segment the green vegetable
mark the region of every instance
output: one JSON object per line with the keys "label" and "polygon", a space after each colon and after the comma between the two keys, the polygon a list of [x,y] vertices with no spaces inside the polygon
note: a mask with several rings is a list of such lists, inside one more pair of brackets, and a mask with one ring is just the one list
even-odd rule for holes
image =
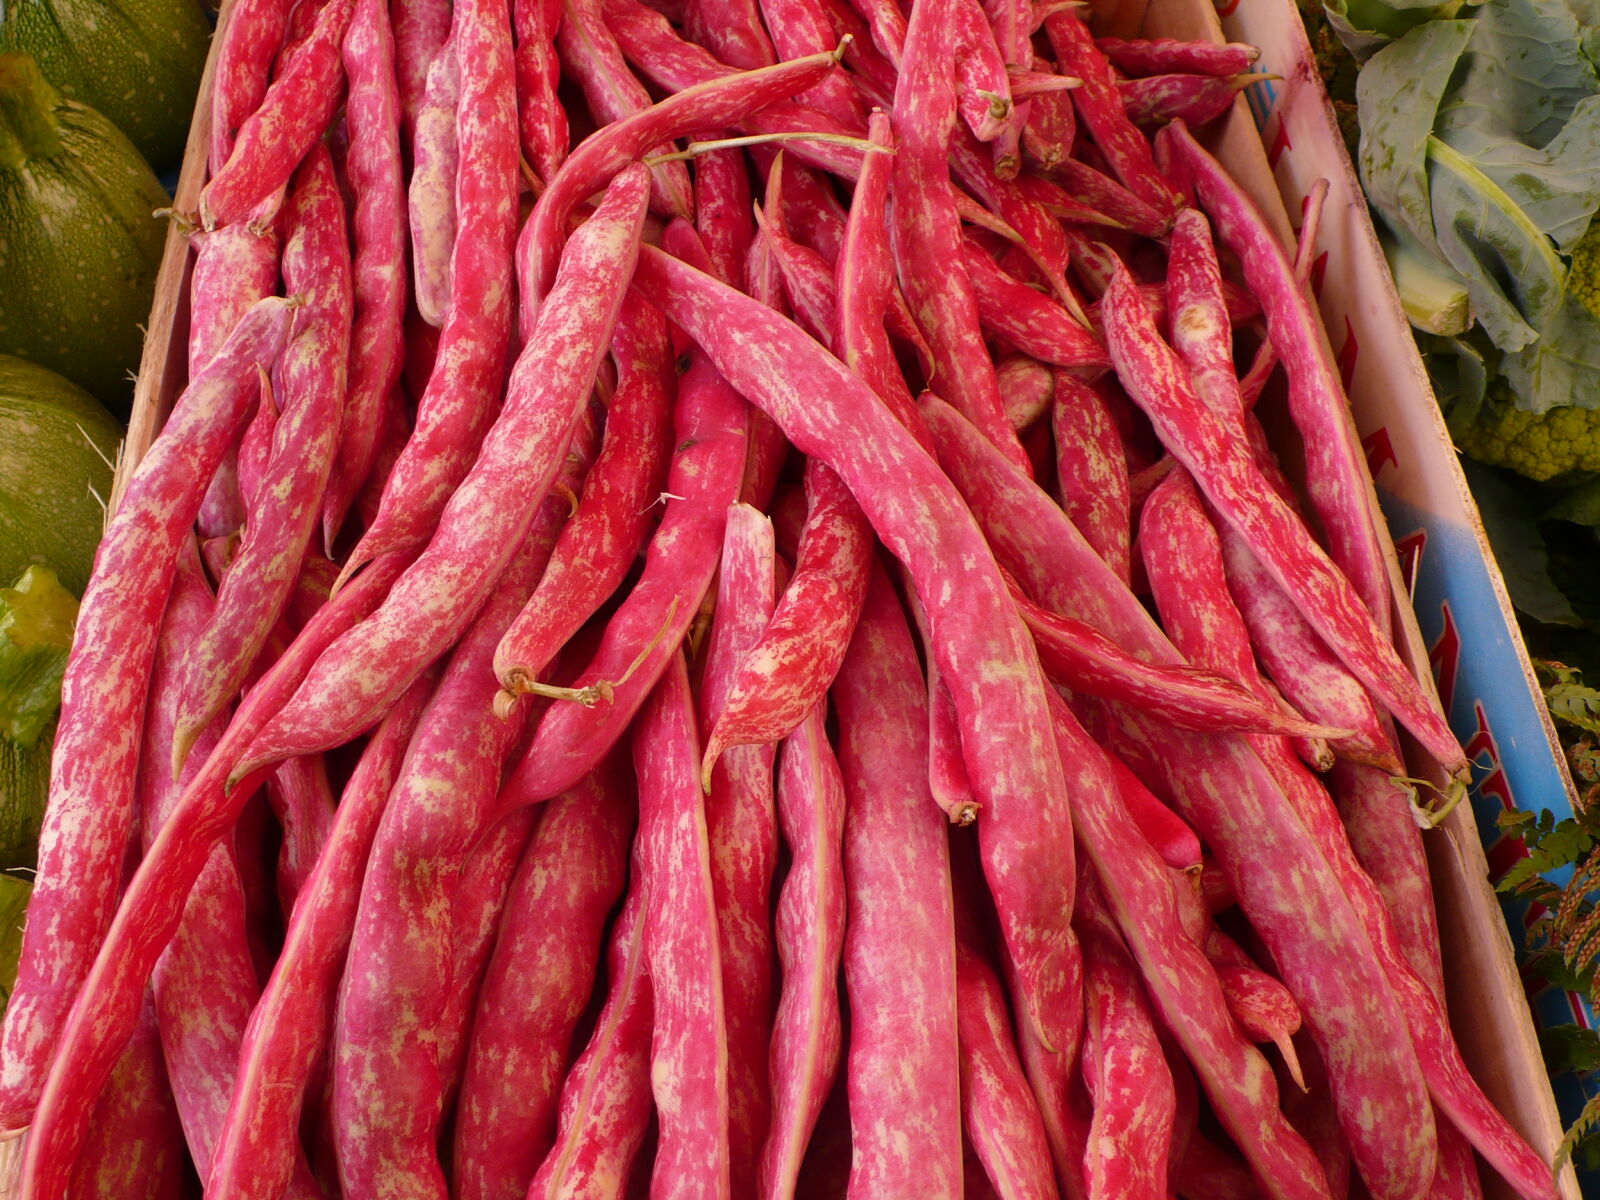
{"label": "green vegetable", "polygon": [[9,583],[35,563],[52,568],[67,590],[80,595],[87,580],[104,521],[104,501],[110,494],[112,466],[123,431],[113,417],[94,398],[55,374],[32,363],[0,354],[0,580]]}
{"label": "green vegetable", "polygon": [[117,126],[156,170],[163,170],[181,161],[210,38],[210,26],[197,0],[4,0],[0,26],[0,52],[26,52],[37,61],[43,74],[65,96],[94,108]]}
{"label": "green vegetable", "polygon": [[48,568],[30,567],[11,589],[0,589],[0,738],[8,738],[24,748],[35,747],[44,728],[53,720],[60,708],[61,685],[79,604]]}
{"label": "green vegetable", "polygon": [[14,986],[21,946],[23,921],[32,890],[31,882],[14,875],[0,874],[0,1004],[7,1003]]}
{"label": "green vegetable", "polygon": [[1438,335],[1453,336],[1465,332],[1472,323],[1469,293],[1464,283],[1448,266],[1422,248],[1412,236],[1403,230],[1396,234],[1386,226],[1379,226],[1379,238],[1403,308],[1409,321],[1417,329]]}
{"label": "green vegetable", "polygon": [[26,54],[0,54],[0,329],[0,353],[22,356],[61,373],[107,403],[125,402],[131,394],[131,374],[137,367],[165,236],[165,224],[152,214],[167,203],[166,192],[127,139],[103,116],[77,102],[63,99]]}

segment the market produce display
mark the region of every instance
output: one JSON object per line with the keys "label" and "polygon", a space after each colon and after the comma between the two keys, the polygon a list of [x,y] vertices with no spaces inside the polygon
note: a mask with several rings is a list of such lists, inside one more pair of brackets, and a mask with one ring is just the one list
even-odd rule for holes
{"label": "market produce display", "polygon": [[[1554,1196],[1551,1169],[1482,1095],[1450,1034],[1421,833],[1459,799],[1469,767],[1436,704],[1393,649],[1388,569],[1344,395],[1306,287],[1309,256],[1285,245],[1189,126],[1221,116],[1255,55],[1249,47],[1095,37],[1072,7],[696,2],[667,14],[633,0],[237,3],[222,16],[210,100],[209,181],[195,199],[187,386],[127,481],[84,594],[65,686],[37,884],[0,1045],[0,1126],[22,1138],[18,1196],[175,1195],[185,1154],[212,1196],[908,1195],[1282,1197],[1480,1195],[1474,1151],[1524,1197]],[[1400,778],[1402,727],[1438,767],[1431,783]],[[1288,423],[1304,452],[1281,459],[1266,428]]]}

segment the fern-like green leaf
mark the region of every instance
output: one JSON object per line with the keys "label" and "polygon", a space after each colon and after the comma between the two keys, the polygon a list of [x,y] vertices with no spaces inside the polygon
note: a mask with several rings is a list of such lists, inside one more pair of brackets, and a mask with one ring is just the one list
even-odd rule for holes
{"label": "fern-like green leaf", "polygon": [[1525,881],[1536,875],[1544,875],[1577,862],[1592,850],[1597,836],[1577,818],[1564,819],[1547,830],[1543,828],[1546,814],[1542,814],[1537,838],[1525,834],[1529,855],[1520,860],[1507,872],[1498,885],[1500,891],[1512,891]]}
{"label": "fern-like green leaf", "polygon": [[1545,690],[1546,703],[1553,717],[1593,734],[1600,734],[1600,691],[1578,683],[1556,683]]}
{"label": "fern-like green leaf", "polygon": [[1538,1035],[1545,1062],[1552,1075],[1568,1071],[1587,1072],[1600,1069],[1600,1030],[1584,1028],[1576,1025],[1558,1025],[1540,1030]]}
{"label": "fern-like green leaf", "polygon": [[1600,1134],[1600,1094],[1590,1098],[1574,1123],[1566,1132],[1558,1148],[1553,1165],[1557,1172],[1573,1157],[1574,1152]]}

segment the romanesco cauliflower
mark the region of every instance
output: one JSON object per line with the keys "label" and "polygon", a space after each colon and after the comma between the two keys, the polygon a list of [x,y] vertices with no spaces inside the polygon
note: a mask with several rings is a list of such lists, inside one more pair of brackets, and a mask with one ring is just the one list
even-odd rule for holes
{"label": "romanesco cauliflower", "polygon": [[[1477,418],[1465,429],[1454,432],[1459,450],[1473,458],[1491,465],[1505,467],[1540,482],[1581,473],[1600,473],[1600,407],[1561,406],[1539,413],[1516,407],[1512,393],[1501,378],[1491,379],[1488,396]],[[1600,220],[1595,220],[1574,247],[1565,282],[1566,291],[1600,319]]]}

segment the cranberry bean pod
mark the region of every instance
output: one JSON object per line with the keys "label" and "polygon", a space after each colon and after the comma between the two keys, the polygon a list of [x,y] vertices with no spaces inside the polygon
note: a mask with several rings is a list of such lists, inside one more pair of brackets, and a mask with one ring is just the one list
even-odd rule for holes
{"label": "cranberry bean pod", "polygon": [[[1083,224],[1088,223],[1084,215],[1085,210],[1098,214],[1098,223],[1113,225],[1144,236],[1155,237],[1164,235],[1168,219],[1159,209],[1112,178],[1080,160],[1068,158],[1058,163],[1048,179],[1031,176],[1020,179],[1017,185],[1025,194],[1061,220]],[[1071,228],[1064,234],[1071,243]]]}
{"label": "cranberry bean pod", "polygon": [[775,926],[783,983],[772,1034],[771,1067],[773,1098],[772,1127],[761,1156],[760,1195],[775,1197],[792,1196],[806,1147],[838,1068],[843,1039],[838,995],[838,977],[845,925],[845,902],[841,844],[845,810],[844,784],[825,729],[827,708],[825,695],[783,743],[777,792],[778,815],[793,860],[779,896]]}
{"label": "cranberry bean pod", "polygon": [[961,751],[959,720],[953,697],[935,659],[929,664],[927,693],[929,754],[927,769],[928,784],[936,804],[947,816],[951,824],[964,825],[972,823],[980,809]]}
{"label": "cranberry bean pod", "polygon": [[715,725],[708,734],[702,776],[706,778],[721,752],[729,746],[775,742],[792,732],[826,692],[838,670],[863,603],[873,543],[870,527],[844,484],[828,467],[811,463],[806,470],[808,513],[793,576],[764,632],[740,662]]}
{"label": "cranberry bean pod", "polygon": [[257,394],[257,366],[278,357],[291,313],[282,299],[266,299],[252,307],[208,365],[187,386],[156,441],[130,477],[121,504],[108,523],[78,615],[75,651],[68,663],[53,758],[49,805],[40,837],[39,858],[15,987],[9,1002],[0,1057],[0,1127],[14,1130],[27,1123],[64,1019],[112,918],[123,855],[131,827],[133,794],[148,675],[178,546],[195,517],[207,482]]}
{"label": "cranberry bean pod", "polygon": [[1186,73],[1172,73],[1118,81],[1118,89],[1130,120],[1141,126],[1159,125],[1176,119],[1197,126],[1219,119],[1231,109],[1239,92],[1261,79],[1273,77],[1248,74],[1224,77]]}
{"label": "cranberry bean pod", "polygon": [[1168,867],[1176,871],[1187,872],[1199,869],[1202,863],[1202,851],[1199,839],[1190,826],[1149,790],[1133,771],[1115,755],[1107,753],[1107,758],[1116,781],[1118,797],[1129,816]]}
{"label": "cranberry bean pod", "polygon": [[175,773],[190,743],[238,691],[273,626],[281,618],[320,513],[324,489],[332,469],[345,390],[352,307],[351,267],[342,206],[329,152],[317,146],[298,173],[287,207],[283,268],[286,289],[304,298],[277,369],[282,411],[272,433],[271,452],[250,507],[239,553],[221,585],[211,623],[187,651],[180,691],[183,701],[174,748]]}
{"label": "cranberry bean pod", "polygon": [[862,614],[831,693],[839,721],[838,753],[847,799],[844,845],[845,886],[849,910],[843,954],[851,1020],[847,1070],[854,1155],[848,1194],[854,1200],[915,1194],[941,1200],[961,1195],[960,1096],[957,1036],[954,922],[945,823],[934,811],[925,780],[926,720],[916,650],[886,573],[873,568]]}
{"label": "cranberry bean pod", "polygon": [[451,23],[452,5],[446,0],[394,0],[390,7],[395,50],[395,74],[404,125],[403,135],[408,145],[415,126],[416,115],[423,101],[429,68],[447,40]]}
{"label": "cranberry bean pod", "polygon": [[1179,182],[1193,188],[1220,241],[1239,259],[1246,287],[1258,297],[1266,314],[1269,337],[1288,373],[1290,413],[1306,439],[1308,496],[1330,546],[1329,555],[1348,576],[1382,631],[1388,632],[1390,597],[1388,573],[1372,516],[1371,487],[1346,400],[1321,323],[1304,289],[1295,281],[1293,264],[1253,204],[1179,122],[1165,127],[1157,136],[1157,148],[1169,160]]}
{"label": "cranberry bean pod", "polygon": [[1031,356],[1054,365],[1066,367],[1103,366],[1108,362],[1105,348],[1056,301],[1011,277],[981,249],[968,241],[963,244],[963,259],[983,324]]}
{"label": "cranberry bean pod", "polygon": [[525,327],[531,312],[537,312],[549,288],[568,222],[576,206],[617,171],[656,144],[707,127],[737,125],[749,113],[784,98],[827,73],[836,64],[832,54],[820,54],[756,71],[720,76],[678,92],[648,109],[608,125],[583,142],[548,185],[527,221],[519,248],[519,263],[529,264],[521,273],[528,287],[522,299]]}
{"label": "cranberry bean pod", "polygon": [[1113,66],[1125,74],[1136,77],[1181,72],[1226,76],[1250,70],[1259,57],[1260,51],[1254,46],[1246,44],[1187,41],[1172,39],[1124,39],[1103,37],[1095,39],[1095,44]]}
{"label": "cranberry bean pod", "polygon": [[[729,1142],[732,1194],[751,1197],[757,1192],[758,1164],[772,1115],[768,1060],[772,1026],[775,952],[772,931],[772,883],[778,857],[778,827],[774,804],[774,746],[733,747],[720,757],[712,773],[705,806],[712,878],[718,919],[729,1064]],[[702,728],[712,728],[723,707],[734,668],[770,621],[774,604],[776,554],[771,520],[747,504],[737,504],[728,512],[715,608],[700,691]]]}
{"label": "cranberry bean pod", "polygon": [[[275,222],[270,220],[260,229],[249,221],[208,232],[198,231],[190,237],[195,253],[190,282],[189,379],[199,374],[252,303],[277,291],[279,243]],[[215,538],[235,533],[244,524],[244,508],[237,485],[237,449],[229,449],[210,484],[196,521],[202,538]]]}
{"label": "cranberry bean pod", "polygon": [[1103,392],[1069,372],[1057,370],[1054,379],[1054,400],[1050,409],[1057,468],[1057,481],[1063,509],[1113,571],[1126,583],[1131,577],[1131,499],[1128,471],[1115,421]]}
{"label": "cranberry bean pod", "polygon": [[345,119],[350,130],[350,147],[345,164],[353,197],[353,323],[350,338],[349,389],[341,422],[336,464],[321,508],[324,545],[333,547],[351,503],[371,473],[378,452],[386,400],[399,381],[403,357],[403,325],[406,305],[404,192],[400,137],[401,106],[396,82],[395,43],[386,6],[379,0],[357,0],[343,48],[348,87]]}
{"label": "cranberry bean pod", "polygon": [[279,766],[265,784],[268,801],[282,829],[282,844],[278,860],[277,889],[281,910],[290,913],[332,831],[335,817],[335,803],[322,755],[309,755],[288,760]]}
{"label": "cranberry bean pod", "polygon": [[[631,74],[614,37],[604,25],[598,0],[564,0],[556,43],[565,74],[580,85],[597,125],[603,126],[648,109],[652,103],[648,90]],[[662,163],[653,168],[653,207],[669,216],[692,217],[694,209],[693,191],[687,167],[681,160]],[[652,155],[670,153],[676,148],[669,142],[649,148]]]}
{"label": "cranberry bean pod", "polygon": [[[760,0],[760,10],[771,39],[772,47],[779,59],[791,59],[831,51],[840,43],[826,11],[816,0]],[[828,114],[845,127],[859,129],[865,127],[867,107],[851,77],[840,72],[828,75],[795,96],[798,101]]]}
{"label": "cranberry bean pod", "polygon": [[[455,966],[453,926],[469,855],[493,805],[507,748],[518,726],[495,716],[490,707],[496,683],[489,665],[494,648],[543,567],[555,534],[550,512],[560,513],[561,497],[548,499],[495,589],[455,651],[411,741],[373,841],[353,927],[332,1042],[332,1105],[342,1187],[348,1197],[378,1196],[401,1184],[419,1194],[447,1194],[435,1144],[443,1112],[449,1054],[437,1036]],[[375,1075],[390,1081],[382,1090],[366,1084]]]}
{"label": "cranberry bean pod", "polygon": [[1363,686],[1303,618],[1294,604],[1270,577],[1258,556],[1232,529],[1217,528],[1225,563],[1228,589],[1248,628],[1259,662],[1291,704],[1314,719],[1339,722],[1355,733],[1332,743],[1332,749],[1342,757],[1377,767],[1390,775],[1404,774],[1404,768],[1386,733],[1382,715]]}
{"label": "cranberry bean pod", "polygon": [[285,36],[291,4],[289,0],[242,0],[231,8],[226,21],[220,23],[212,89],[209,170],[213,175],[221,169],[231,153],[237,133],[247,118],[259,108],[268,88],[269,71]]}
{"label": "cranberry bean pod", "polygon": [[1158,170],[1148,140],[1129,119],[1122,104],[1112,68],[1091,37],[1085,20],[1076,12],[1057,10],[1044,18],[1044,29],[1057,55],[1060,70],[1081,79],[1083,84],[1072,93],[1079,120],[1123,184],[1167,219],[1179,205],[1173,187]]}
{"label": "cranberry bean pod", "polygon": [[755,227],[751,210],[751,192],[745,157],[738,149],[705,152],[698,157],[694,177],[696,226],[719,279],[731,283],[742,277],[743,266],[755,237]]}
{"label": "cranberry bean pod", "polygon": [[[1147,498],[1140,516],[1140,549],[1146,576],[1173,643],[1195,663],[1205,665],[1240,682],[1265,703],[1287,704],[1262,675],[1251,644],[1249,629],[1227,586],[1221,543],[1189,476],[1180,470],[1174,470]],[[1308,761],[1320,771],[1333,766],[1332,752],[1323,740],[1313,743]]]}
{"label": "cranberry bean pod", "polygon": [[[950,165],[957,180],[976,195],[986,209],[1015,232],[1007,237],[1022,249],[1041,272],[1058,299],[1065,303],[1073,301],[1063,279],[1069,260],[1068,242],[1059,221],[1052,213],[1032,198],[1019,180],[1008,180],[997,177],[972,140],[958,131],[950,146]],[[962,218],[972,220],[965,211]]]}
{"label": "cranberry bean pod", "polygon": [[1222,291],[1221,271],[1205,217],[1195,209],[1184,208],[1176,215],[1171,230],[1166,284],[1171,344],[1187,367],[1197,395],[1228,428],[1241,433],[1245,409],[1233,363],[1231,328]]}
{"label": "cranberry bean pod", "polygon": [[[151,988],[167,1075],[192,1159],[202,1166],[210,1162],[224,1113],[243,1029],[258,989],[245,931],[245,899],[232,847],[220,842],[210,853],[187,903],[176,935],[156,966]],[[139,781],[139,801],[143,846],[150,844],[169,815],[184,780],[175,780],[167,765],[177,723],[182,651],[206,625],[214,603],[206,583],[185,553],[174,578],[153,665]],[[214,747],[221,729],[213,725],[199,748],[205,753]],[[303,1160],[299,1172],[308,1180]]]}
{"label": "cranberry bean pod", "polygon": [[954,79],[957,97],[957,112],[978,141],[991,141],[998,137],[1012,115],[1010,85],[1005,56],[979,0],[958,0],[949,9],[949,19],[954,25]]}
{"label": "cranberry bean pod", "polygon": [[[1059,1049],[1065,1038],[1054,1015],[1075,991],[1071,939],[1065,923],[1071,907],[1070,853],[1056,842],[1067,833],[1054,810],[1066,802],[1039,701],[1044,690],[1027,637],[972,519],[938,466],[860,381],[792,325],[755,302],[648,247],[642,251],[635,282],[668,316],[704,346],[735,389],[768,412],[800,451],[821,458],[845,481],[881,539],[907,566],[931,618],[934,647],[948,676],[961,722],[962,745],[979,799],[992,819],[986,823],[985,861],[1010,956],[1024,985],[1024,1008],[1050,1048]],[[827,407],[809,401],[821,393],[834,398]]]}
{"label": "cranberry bean pod", "polygon": [[574,1029],[594,982],[606,919],[624,889],[632,824],[633,784],[615,764],[603,765],[576,788],[550,802],[511,882],[505,914],[478,997],[455,1120],[455,1191],[465,1200],[521,1200],[554,1139],[560,1090]]}
{"label": "cranberry bean pod", "polygon": [[1301,1026],[1302,1016],[1292,996],[1280,982],[1251,965],[1218,963],[1216,969],[1230,1011],[1247,1037],[1258,1043],[1270,1042],[1277,1046],[1297,1086],[1304,1087],[1300,1066],[1291,1037]]}
{"label": "cranberry bean pod", "polygon": [[676,1197],[729,1197],[727,1054],[718,931],[703,799],[698,777],[699,750],[693,702],[683,657],[676,653],[642,711],[634,742],[635,771],[639,782],[639,877],[646,896],[645,943],[655,1008],[651,1050],[651,1076],[661,1134],[652,1175],[652,1194]]}
{"label": "cranberry bean pod", "polygon": [[907,28],[907,21],[903,10],[892,0],[851,0],[853,6],[860,17],[868,24],[875,45],[897,71],[902,59]]}
{"label": "cranberry bean pod", "polygon": [[518,212],[517,145],[511,87],[511,44],[505,14],[486,0],[457,5],[452,41],[460,72],[461,90],[456,112],[461,166],[454,180],[457,229],[450,258],[451,290],[433,370],[417,405],[417,424],[385,486],[381,510],[345,563],[345,579],[376,555],[400,547],[419,547],[433,530],[453,491],[472,466],[503,392],[510,335],[509,301],[512,293],[510,258]]}
{"label": "cranberry bean pod", "polygon": [[413,163],[407,190],[407,209],[411,251],[414,302],[423,321],[436,327],[442,326],[450,304],[452,288],[452,258],[457,234],[456,189],[460,152],[456,125],[461,83],[454,37],[444,43],[428,70],[423,99],[415,115],[411,147]]}
{"label": "cranberry bean pod", "polygon": [[[1343,891],[1260,763],[1236,734],[1197,735],[1148,718],[1132,707],[1118,708],[1117,719],[1129,740],[1114,746],[1145,779],[1155,781],[1209,847],[1229,839],[1224,865],[1247,852],[1257,864],[1262,853],[1295,867],[1244,879],[1232,868],[1229,873],[1255,925],[1271,938],[1274,955],[1320,1041],[1339,1050],[1330,1060],[1347,1113],[1379,1105],[1389,1115],[1376,1131],[1363,1131],[1376,1178],[1418,1176],[1431,1169],[1431,1120],[1416,1093],[1415,1056],[1394,1035],[1404,1026]],[[940,445],[942,461],[978,517],[1002,562],[1047,606],[1091,621],[1135,653],[1152,661],[1172,661],[1176,653],[1139,603],[1113,576],[1047,496],[1007,465],[968,424],[952,421],[951,440]],[[1075,791],[1075,811],[1085,804],[1085,788]],[[1330,956],[1341,961],[1340,972],[1329,971]],[[1101,870],[1103,886],[1111,887],[1111,871]],[[1315,913],[1316,935],[1304,928]]]}
{"label": "cranberry bean pod", "polygon": [[[271,452],[273,437],[280,412],[270,376],[263,371],[259,376],[259,397],[255,411],[237,444],[237,480],[240,497],[247,515],[258,503],[261,484]],[[235,536],[227,557],[229,567],[237,554],[243,536]]]}
{"label": "cranberry bean pod", "polygon": [[1330,560],[1295,514],[1264,479],[1249,452],[1228,436],[1224,425],[1200,402],[1173,352],[1160,341],[1131,277],[1118,266],[1102,303],[1108,351],[1130,395],[1151,419],[1171,452],[1190,470],[1209,499],[1250,546],[1273,579],[1351,671],[1361,679],[1452,775],[1465,778],[1470,769],[1437,704],[1411,675],[1349,581]]}
{"label": "cranberry bean pod", "polygon": [[212,1162],[207,1187],[218,1195],[258,1200],[279,1195],[288,1180],[306,1087],[329,1044],[329,1016],[359,899],[360,883],[377,825],[408,744],[436,682],[434,672],[421,675],[375,731],[343,792],[331,832],[297,899],[282,948],[246,1028],[231,1099]]}
{"label": "cranberry bean pod", "polygon": [[187,1194],[183,1137],[168,1085],[152,1004],[146,1002],[135,1033],[113,1069],[105,1092],[96,1108],[90,1135],[74,1167],[68,1195],[75,1200],[179,1200]]}
{"label": "cranberry bean pod", "polygon": [[[385,559],[334,603],[329,604],[244,699],[219,744],[184,792],[125,890],[123,898],[99,947],[64,1020],[34,1113],[18,1196],[34,1200],[60,1195],[64,1175],[82,1141],[90,1112],[120,1049],[134,1031],[141,994],[161,951],[177,927],[185,900],[217,839],[230,828],[264,773],[255,771],[230,790],[225,787],[229,770],[248,741],[302,679],[318,652],[352,624],[370,613],[399,572],[399,564]],[[181,429],[182,399],[161,438]],[[56,954],[70,934],[55,921]],[[20,1014],[21,973],[9,1012]],[[74,884],[74,899],[83,904],[87,891],[81,879]],[[159,438],[136,474],[158,458]],[[207,382],[204,375],[190,385],[189,395]],[[131,485],[120,511],[130,511],[126,497],[138,494]],[[32,905],[39,905],[40,883],[36,883]],[[248,316],[241,329],[260,322]],[[89,609],[86,596],[78,627]]]}
{"label": "cranberry bean pod", "polygon": [[718,60],[740,69],[750,70],[773,65],[779,58],[763,23],[761,7],[753,0],[687,0],[684,25],[685,33],[690,40],[706,47]]}
{"label": "cranberry bean pod", "polygon": [[957,1006],[962,1107],[965,1130],[998,1194],[1016,1200],[1054,1200],[1058,1193],[1042,1119],[1019,1060],[999,976],[964,937],[956,944]]}
{"label": "cranberry bean pod", "polygon": [[891,238],[900,281],[915,318],[933,350],[936,380],[951,402],[971,419],[1025,471],[1027,458],[1005,417],[991,358],[982,340],[976,301],[961,262],[961,231],[949,184],[949,137],[954,120],[953,61],[957,53],[959,0],[935,0],[913,10],[892,112],[897,143],[891,186],[892,205]]}
{"label": "cranberry bean pod", "polygon": [[1085,959],[1086,1025],[1084,1062],[1094,1103],[1084,1167],[1089,1196],[1161,1199],[1167,1196],[1168,1161],[1176,1103],[1174,1085],[1136,967],[1091,876],[1080,890],[1078,926],[1083,940]]}
{"label": "cranberry bean pod", "polygon": [[665,321],[653,307],[631,295],[623,299],[612,348],[619,367],[619,383],[607,414],[604,441],[572,518],[562,529],[550,560],[533,595],[497,647],[494,666],[497,675],[514,693],[523,682],[535,681],[561,648],[621,582],[647,536],[656,500],[663,489],[669,452],[670,422],[675,382]]}
{"label": "cranberry bean pod", "polygon": [[1118,803],[1104,753],[1085,735],[1063,703],[1052,695],[1052,706],[1066,761],[1101,782],[1075,791],[1074,824],[1082,850],[1093,864],[1109,910],[1139,967],[1154,1006],[1195,1067],[1220,1121],[1245,1153],[1269,1196],[1328,1197],[1328,1192],[1310,1148],[1287,1124],[1277,1108],[1277,1087],[1263,1057],[1238,1033],[1213,970],[1183,929],[1175,887],[1154,849],[1132,829]]}
{"label": "cranberry bean pod", "polygon": [[[836,310],[830,330],[835,354],[887,404],[900,422],[915,432],[920,421],[884,326],[891,295],[897,291],[892,255],[883,214],[886,209],[893,163],[888,154],[872,154],[864,156],[835,265]],[[868,136],[874,144],[892,150],[894,143],[888,115],[878,110],[869,117]]]}
{"label": "cranberry bean pod", "polygon": [[715,571],[729,505],[736,500],[747,452],[747,406],[703,355],[694,352],[689,370],[680,378],[674,439],[679,448],[668,474],[666,509],[648,550],[643,574],[607,624],[600,646],[573,686],[579,689],[606,683],[610,691],[590,707],[568,700],[556,704],[541,718],[529,751],[508,782],[501,799],[500,812],[545,799],[571,787],[620,738],[688,630]]}
{"label": "cranberry bean pod", "polygon": [[820,254],[794,241],[758,207],[754,211],[760,235],[767,244],[768,255],[780,273],[793,315],[800,325],[822,345],[831,348],[830,332],[837,306],[834,273]]}
{"label": "cranberry bean pod", "polygon": [[[1336,735],[1343,731],[1317,726],[1262,701],[1232,679],[1202,667],[1147,662],[1122,649],[1116,641],[1087,622],[1051,612],[1028,599],[1018,588],[1014,599],[1038,646],[1042,665],[1050,676],[1073,690],[1141,707],[1180,728],[1200,731],[1221,730],[1237,732]],[[948,425],[949,417],[927,413],[929,424],[938,432]]]}
{"label": "cranberry bean pod", "polygon": [[[445,505],[439,528],[426,550],[398,581],[377,613],[326,650],[294,697],[257,737],[234,777],[263,763],[339,744],[369,725],[470,622],[527,529],[557,473],[614,324],[643,221],[649,176],[642,167],[617,176],[599,210],[569,244],[557,284],[563,304],[520,355],[502,411],[470,472]],[[506,506],[494,500],[513,485],[526,500],[521,507]]]}
{"label": "cranberry bean pod", "polygon": [[559,98],[560,66],[555,40],[561,17],[560,5],[547,0],[512,0],[512,21],[515,41],[514,60],[519,136],[523,154],[543,181],[553,177],[568,152],[570,134],[565,106]]}
{"label": "cranberry bean pod", "polygon": [[629,895],[613,928],[608,955],[609,992],[590,1040],[568,1073],[562,1089],[558,1138],[536,1173],[527,1193],[528,1200],[610,1200],[622,1196],[648,1128],[653,1108],[650,1073],[653,1004],[645,948],[644,901],[639,881],[639,846],[636,839]]}
{"label": "cranberry bean pod", "polygon": [[330,0],[318,14],[311,33],[267,91],[258,108],[242,123],[229,157],[202,190],[199,200],[201,218],[206,230],[244,218],[254,206],[286,182],[296,166],[327,129],[342,97],[343,69],[339,47],[352,14],[354,0]]}
{"label": "cranberry bean pod", "polygon": [[[1076,112],[1070,94],[1066,91],[1056,91],[1033,97],[1021,135],[1023,151],[1043,170],[1050,171],[1070,157],[1077,132]],[[1037,71],[1048,69],[1050,64],[1035,56],[1033,68]]]}
{"label": "cranberry bean pod", "polygon": [[1024,354],[1014,354],[997,362],[997,375],[1008,417],[1013,427],[1021,432],[1051,410],[1056,391],[1055,374],[1050,367]]}

